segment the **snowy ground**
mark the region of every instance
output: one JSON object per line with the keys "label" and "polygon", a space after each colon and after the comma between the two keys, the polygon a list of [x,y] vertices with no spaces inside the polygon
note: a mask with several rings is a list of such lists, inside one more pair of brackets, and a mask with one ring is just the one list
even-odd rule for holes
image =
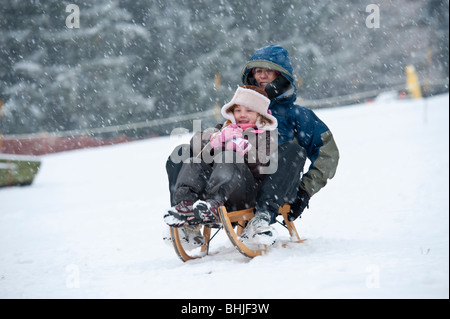
{"label": "snowy ground", "polygon": [[[161,215],[170,202],[164,165],[166,158],[175,145],[187,139],[160,138],[114,146],[44,156],[41,170],[32,186],[0,189],[0,298],[449,298],[449,95],[444,95],[424,101],[389,101],[317,111],[318,115],[330,126],[340,150],[341,159],[336,177],[310,201],[310,208],[296,224],[301,236],[308,239],[305,243],[292,245],[286,248],[275,246],[265,255],[251,260],[239,254],[222,233],[212,244],[213,255],[184,264],[161,239],[165,226]],[[288,235],[280,228],[281,236]]]}

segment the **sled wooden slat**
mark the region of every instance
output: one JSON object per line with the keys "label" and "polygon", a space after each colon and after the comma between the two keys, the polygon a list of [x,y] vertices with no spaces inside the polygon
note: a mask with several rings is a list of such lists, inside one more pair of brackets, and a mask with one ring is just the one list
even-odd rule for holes
{"label": "sled wooden slat", "polygon": [[253,209],[244,209],[246,210],[241,210],[228,213],[228,217],[232,223],[242,221],[250,221],[253,217],[254,216]]}
{"label": "sled wooden slat", "polygon": [[[262,255],[266,252],[267,248],[266,246],[262,246],[258,249],[253,249],[245,245],[240,239],[240,237],[245,227],[247,222],[253,218],[254,215],[253,208],[236,211],[228,212],[224,206],[219,207],[219,214],[222,225],[229,239],[233,245],[239,252],[248,257],[251,258]],[[180,228],[170,227],[171,239],[172,243],[177,255],[184,261],[201,258],[207,254],[211,233],[211,228],[203,225],[203,235],[205,239],[205,245],[201,247],[200,254],[194,254],[184,248],[180,238],[179,229]],[[279,209],[279,214],[284,218],[284,224],[290,233],[291,242],[296,243],[303,243],[306,239],[301,240],[293,222],[288,220],[288,214],[290,210],[289,204],[286,204]]]}
{"label": "sled wooden slat", "polygon": [[[239,238],[242,233],[245,226],[245,222],[250,220],[254,217],[253,209],[247,209],[228,213],[225,207],[223,205],[219,210],[221,221],[229,239],[239,252],[248,257],[251,258],[261,255],[268,249],[264,246],[259,249],[253,249],[245,245]],[[279,214],[283,217],[285,225],[289,232],[291,238],[291,242],[298,243],[303,243],[306,239],[302,240],[299,235],[293,222],[289,221],[288,214],[290,211],[290,204],[286,204],[279,208]],[[237,230],[235,233],[232,223],[234,223],[238,222]]]}
{"label": "sled wooden slat", "polygon": [[300,237],[293,222],[289,221],[288,216],[289,211],[290,213],[290,206],[287,204],[283,205],[285,206],[279,208],[279,214],[283,216],[284,222],[289,232],[291,239],[292,242],[299,243],[306,241],[306,239],[300,239]]}
{"label": "sled wooden slat", "polygon": [[179,228],[170,227],[170,233],[172,244],[176,253],[181,260],[186,261],[201,258],[206,254],[208,248],[210,237],[211,231],[210,227],[203,226],[203,235],[205,239],[205,245],[201,246],[200,250],[201,254],[199,255],[195,255],[184,249],[183,245],[180,238],[179,232]]}
{"label": "sled wooden slat", "polygon": [[[261,255],[265,252],[265,248],[257,250],[251,249],[244,244],[238,237],[237,233],[234,230],[228,213],[225,207],[221,206],[219,209],[219,214],[224,228],[228,237],[235,248],[242,254],[250,258],[252,258]],[[232,213],[231,212],[233,220],[237,221],[239,220],[238,215],[248,216],[247,210],[243,211],[239,211]]]}

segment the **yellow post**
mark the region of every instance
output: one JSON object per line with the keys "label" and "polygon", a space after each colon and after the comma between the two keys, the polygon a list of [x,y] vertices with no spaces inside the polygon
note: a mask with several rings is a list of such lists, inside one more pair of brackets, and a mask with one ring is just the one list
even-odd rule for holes
{"label": "yellow post", "polygon": [[221,86],[221,78],[220,73],[216,73],[215,76],[215,90],[219,90]]}
{"label": "yellow post", "polygon": [[[4,104],[4,100],[2,99],[0,99],[0,118],[4,117],[3,116],[3,110],[2,108]],[[3,146],[3,135],[1,131],[0,134],[0,151],[1,153],[1,149]]]}
{"label": "yellow post", "polygon": [[412,98],[416,99],[418,98],[422,98],[422,95],[419,80],[417,74],[413,65],[407,65],[405,69],[406,75],[406,87],[408,91]]}
{"label": "yellow post", "polygon": [[2,108],[4,104],[4,100],[2,99],[0,99],[0,119],[3,115],[3,111]]}
{"label": "yellow post", "polygon": [[[216,73],[215,75],[214,82],[215,90],[217,91],[220,89],[221,85],[221,78],[220,73]],[[216,122],[219,122],[221,114],[220,110],[220,106],[219,103],[215,103],[214,110],[215,108],[215,115],[214,115]]]}

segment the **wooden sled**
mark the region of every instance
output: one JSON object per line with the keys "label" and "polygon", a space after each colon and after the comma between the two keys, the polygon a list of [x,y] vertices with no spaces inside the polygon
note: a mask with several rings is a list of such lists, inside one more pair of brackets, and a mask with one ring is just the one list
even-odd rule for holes
{"label": "wooden sled", "polygon": [[[170,227],[171,240],[176,253],[183,261],[201,258],[207,255],[209,249],[209,245],[211,240],[219,230],[223,228],[234,247],[241,253],[247,257],[252,258],[263,254],[267,249],[267,247],[250,247],[245,245],[239,238],[243,231],[246,225],[246,223],[252,219],[254,215],[253,209],[246,209],[232,212],[228,212],[224,206],[219,207],[219,213],[222,225],[211,238],[211,228],[206,225],[201,226],[203,229],[203,235],[205,239],[205,244],[199,248],[191,251],[192,250],[185,249],[181,241],[180,228]],[[284,218],[284,225],[287,229],[289,231],[291,242],[298,243],[304,242],[306,239],[301,240],[293,222],[289,221],[287,216],[290,210],[289,204],[286,204],[279,209],[279,214]]]}

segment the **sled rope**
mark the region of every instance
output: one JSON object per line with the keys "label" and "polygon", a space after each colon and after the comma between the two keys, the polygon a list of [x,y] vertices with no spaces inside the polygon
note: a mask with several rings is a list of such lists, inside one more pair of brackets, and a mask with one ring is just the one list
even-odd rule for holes
{"label": "sled rope", "polygon": [[226,128],[226,126],[223,126],[220,130],[213,135],[212,138],[210,138],[209,142],[205,145],[197,155],[196,158],[198,158],[210,143],[214,138]]}

